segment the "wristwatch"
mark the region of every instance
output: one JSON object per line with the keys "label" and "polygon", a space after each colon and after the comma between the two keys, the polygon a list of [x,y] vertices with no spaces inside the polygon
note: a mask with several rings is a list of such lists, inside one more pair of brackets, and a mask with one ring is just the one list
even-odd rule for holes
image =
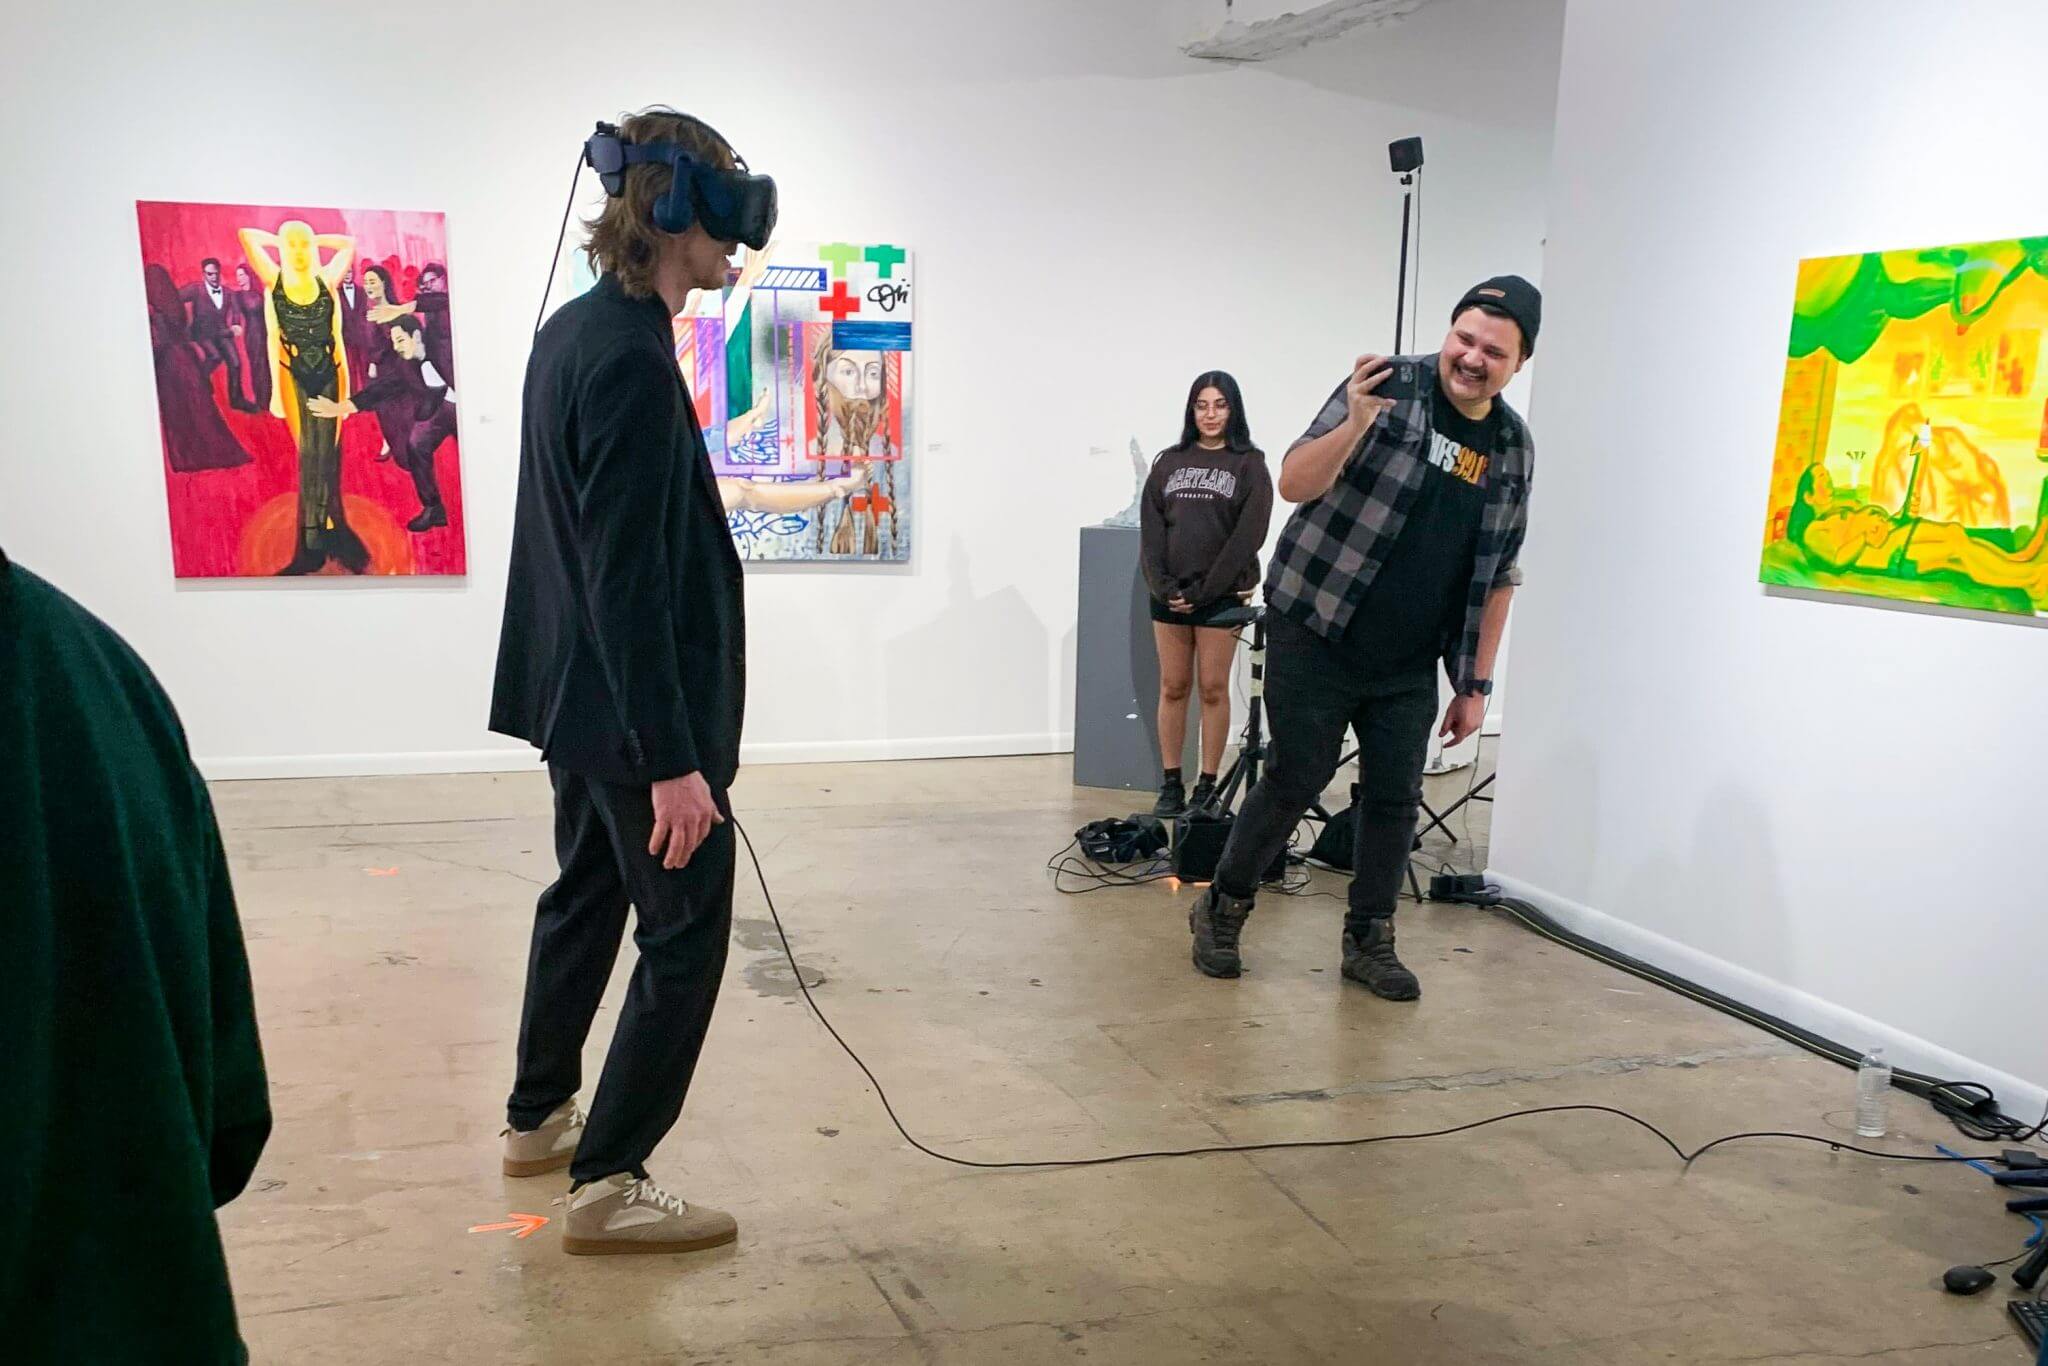
{"label": "wristwatch", "polygon": [[1464,695],[1475,695],[1489,698],[1493,690],[1493,683],[1491,679],[1480,679],[1471,681],[1464,690]]}

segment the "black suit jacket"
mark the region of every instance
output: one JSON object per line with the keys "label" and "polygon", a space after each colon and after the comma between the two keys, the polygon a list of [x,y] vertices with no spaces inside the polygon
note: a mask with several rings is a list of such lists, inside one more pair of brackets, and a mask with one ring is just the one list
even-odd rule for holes
{"label": "black suit jacket", "polygon": [[194,341],[208,341],[229,335],[230,325],[241,323],[235,289],[222,284],[222,305],[217,309],[205,284],[202,279],[180,289],[180,297],[191,308],[188,334]]}
{"label": "black suit jacket", "polygon": [[449,297],[445,291],[423,291],[414,296],[415,313],[421,322],[427,357],[451,386],[456,382],[452,350],[452,336],[449,324]]}
{"label": "black suit jacket", "polygon": [[394,350],[382,357],[378,377],[362,386],[351,400],[358,410],[367,411],[389,404],[403,409],[404,416],[411,422],[422,422],[434,418],[445,403],[448,388],[429,384],[424,376],[422,362],[399,356]]}
{"label": "black suit jacket", "polygon": [[603,781],[643,784],[699,771],[713,789],[725,789],[736,774],[744,697],[743,577],[696,417],[673,356],[670,315],[660,299],[630,299],[609,274],[593,290],[561,308],[538,335],[525,378],[520,470],[508,583],[490,726],[538,745],[549,762]]}
{"label": "black suit jacket", "polygon": [[[344,282],[335,286],[333,291],[341,317],[344,343],[349,346],[365,349],[369,344],[372,326],[367,317],[371,304],[363,285],[358,280]],[[350,299],[351,289],[354,297]]]}

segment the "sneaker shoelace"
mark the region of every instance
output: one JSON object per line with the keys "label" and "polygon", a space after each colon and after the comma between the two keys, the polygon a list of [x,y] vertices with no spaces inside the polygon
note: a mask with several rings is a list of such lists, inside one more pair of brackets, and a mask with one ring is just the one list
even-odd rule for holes
{"label": "sneaker shoelace", "polygon": [[688,1207],[686,1202],[666,1192],[650,1179],[643,1179],[633,1189],[628,1197],[628,1204],[647,1204],[673,1216],[681,1216],[687,1212]]}

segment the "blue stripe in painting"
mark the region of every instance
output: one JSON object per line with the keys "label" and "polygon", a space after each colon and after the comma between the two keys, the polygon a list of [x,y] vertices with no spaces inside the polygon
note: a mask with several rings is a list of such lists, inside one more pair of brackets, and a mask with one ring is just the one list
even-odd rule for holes
{"label": "blue stripe in painting", "polygon": [[911,324],[907,322],[865,322],[841,321],[834,324],[832,347],[839,349],[906,351],[911,350]]}

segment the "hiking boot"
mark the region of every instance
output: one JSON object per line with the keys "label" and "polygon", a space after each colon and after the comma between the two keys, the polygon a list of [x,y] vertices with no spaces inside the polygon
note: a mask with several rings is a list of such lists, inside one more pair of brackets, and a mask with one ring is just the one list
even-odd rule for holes
{"label": "hiking boot", "polygon": [[1179,778],[1170,778],[1163,782],[1151,813],[1156,817],[1169,820],[1182,814],[1187,808],[1185,787]]}
{"label": "hiking boot", "polygon": [[570,1254],[587,1255],[690,1252],[720,1246],[737,1240],[737,1222],[726,1212],[690,1204],[662,1190],[649,1179],[621,1173],[586,1184],[571,1194],[564,1226],[564,1250]]}
{"label": "hiking boot", "polygon": [[1200,777],[1187,800],[1191,810],[1206,811],[1214,805],[1217,793],[1217,784],[1214,778]]}
{"label": "hiking boot", "polygon": [[1396,957],[1394,927],[1390,917],[1381,917],[1367,921],[1361,928],[1346,924],[1342,944],[1342,976],[1363,985],[1377,996],[1392,1001],[1411,1001],[1420,997],[1419,979]]}
{"label": "hiking boot", "polygon": [[1192,958],[1195,966],[1206,975],[1221,978],[1237,978],[1243,970],[1238,946],[1243,925],[1253,906],[1253,900],[1235,898],[1222,893],[1212,883],[1202,893],[1190,911],[1189,922],[1193,935]]}
{"label": "hiking boot", "polygon": [[584,1131],[585,1118],[572,1098],[553,1112],[533,1131],[521,1131],[507,1127],[502,1136],[505,1140],[503,1171],[507,1177],[531,1177],[560,1170],[570,1165]]}

